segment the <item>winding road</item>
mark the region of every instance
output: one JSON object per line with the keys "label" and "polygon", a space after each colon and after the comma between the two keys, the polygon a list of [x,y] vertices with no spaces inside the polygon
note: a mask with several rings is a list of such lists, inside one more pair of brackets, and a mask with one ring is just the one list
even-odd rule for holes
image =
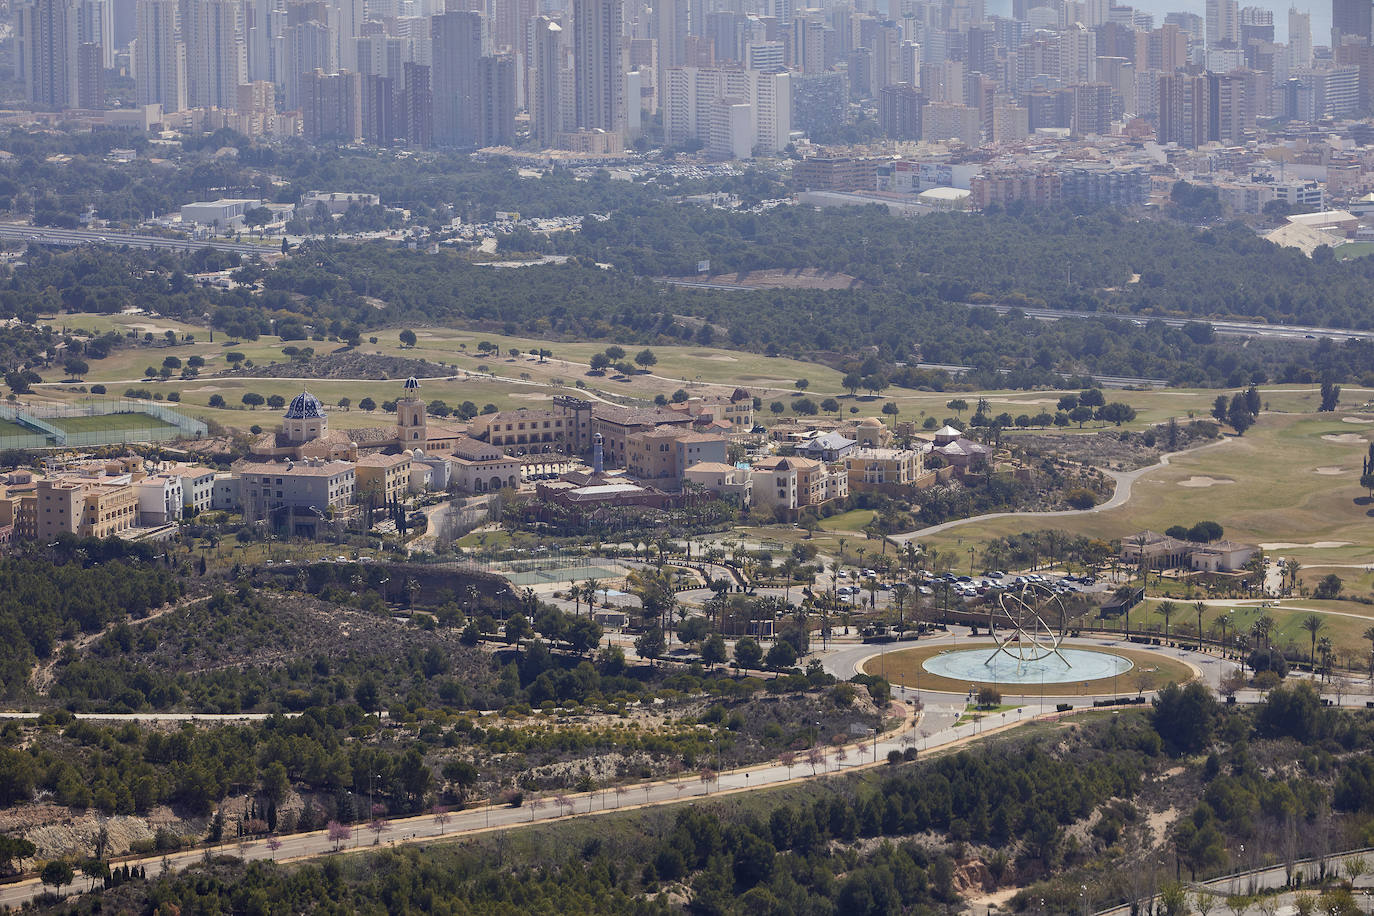
{"label": "winding road", "polygon": [[1205,449],[1212,448],[1233,441],[1229,436],[1186,451],[1163,454],[1157,463],[1130,471],[1119,471],[1103,470],[1104,474],[1112,478],[1116,485],[1112,496],[1107,500],[1090,508],[1081,510],[1055,510],[1040,512],[997,512],[949,521],[910,532],[890,535],[889,540],[899,543],[915,540],[968,524],[1002,518],[1013,517],[1032,519],[1086,515],[1102,512],[1121,507],[1130,500],[1134,483],[1142,477],[1156,470],[1169,466],[1171,458],[1194,454]]}

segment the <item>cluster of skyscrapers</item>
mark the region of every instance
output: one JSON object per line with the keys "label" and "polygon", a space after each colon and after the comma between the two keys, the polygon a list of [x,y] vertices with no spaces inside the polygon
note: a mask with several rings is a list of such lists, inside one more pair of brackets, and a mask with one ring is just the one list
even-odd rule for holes
{"label": "cluster of skyscrapers", "polygon": [[1229,0],[1206,0],[1203,12],[1171,12],[1162,20],[1111,0],[1013,0],[1010,16],[989,15],[982,0],[824,0],[816,7],[793,6],[794,0],[23,0],[17,10],[15,58],[32,103],[45,109],[99,109],[106,103],[106,74],[123,69],[134,77],[138,102],[170,116],[191,110],[230,113],[253,132],[301,133],[309,139],[466,148],[514,145],[615,153],[647,131],[661,141],[727,158],[777,152],[800,133],[831,137],[857,115],[875,116],[883,136],[915,140],[1008,141],[1047,127],[1091,137],[1121,125],[1184,145],[1238,140],[1262,117],[1316,120],[1368,111],[1374,91],[1373,0],[1333,0],[1331,44],[1314,48],[1308,13],[1289,11],[1286,43],[1276,42],[1272,12]]}

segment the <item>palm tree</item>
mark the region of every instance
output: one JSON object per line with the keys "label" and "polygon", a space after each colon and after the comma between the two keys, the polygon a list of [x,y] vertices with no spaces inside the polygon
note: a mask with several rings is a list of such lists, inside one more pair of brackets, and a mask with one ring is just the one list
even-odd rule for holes
{"label": "palm tree", "polygon": [[588,579],[583,584],[583,593],[589,608],[589,616],[591,616],[594,608],[597,592],[600,588],[600,584],[598,580],[594,579]]}
{"label": "palm tree", "polygon": [[1227,658],[1227,635],[1231,622],[1229,617],[1225,615],[1220,615],[1213,623],[1213,629],[1220,629],[1220,640],[1223,658]]}
{"label": "palm tree", "polygon": [[1329,677],[1331,668],[1333,649],[1330,639],[1324,636],[1318,641],[1318,648],[1322,652],[1323,664],[1323,672],[1324,676]]}
{"label": "palm tree", "polygon": [[904,561],[907,569],[912,570],[916,569],[919,546],[913,539],[905,542],[902,548]]}
{"label": "palm tree", "polygon": [[789,556],[784,561],[781,568],[785,579],[784,587],[785,587],[784,603],[790,604],[790,588],[793,582],[794,575],[797,572],[798,564],[795,558]]}
{"label": "palm tree", "polygon": [[870,592],[870,609],[876,609],[876,593],[879,584],[875,578],[871,577],[866,577],[862,584],[863,588]]}
{"label": "palm tree", "polygon": [[1287,576],[1288,582],[1288,591],[1290,596],[1297,586],[1298,574],[1301,567],[1297,560],[1291,558],[1284,561],[1284,570]]}
{"label": "palm tree", "polygon": [[1301,624],[1302,628],[1308,632],[1311,638],[1311,649],[1309,657],[1309,661],[1315,672],[1315,658],[1317,635],[1324,627],[1324,620],[1319,616],[1315,614],[1309,614],[1302,620]]}
{"label": "palm tree", "polygon": [[1165,600],[1158,605],[1158,613],[1163,617],[1164,623],[1164,638],[1167,643],[1168,639],[1170,620],[1176,610],[1176,606],[1173,602]]}
{"label": "palm tree", "polygon": [[1257,635],[1263,643],[1265,650],[1271,649],[1271,642],[1270,635],[1274,627],[1274,620],[1269,614],[1261,613],[1255,622],[1254,628]]}
{"label": "palm tree", "polygon": [[[1203,628],[1202,622],[1205,609],[1204,601],[1198,600],[1195,605],[1198,621],[1198,647],[1200,652],[1202,650]],[[1225,634],[1225,626],[1223,626],[1223,657],[1225,654],[1224,640]]]}
{"label": "palm tree", "polygon": [[898,629],[899,635],[903,628],[904,619],[903,614],[904,605],[911,593],[911,586],[904,582],[900,582],[892,587],[893,600],[898,612]]}

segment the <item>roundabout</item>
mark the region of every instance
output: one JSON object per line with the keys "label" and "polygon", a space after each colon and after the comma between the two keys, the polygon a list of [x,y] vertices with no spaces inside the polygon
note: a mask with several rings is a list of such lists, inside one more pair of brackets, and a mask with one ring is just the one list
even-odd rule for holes
{"label": "roundabout", "polygon": [[1021,661],[1009,658],[999,650],[999,643],[983,640],[966,643],[962,638],[956,645],[944,642],[886,651],[866,658],[860,667],[865,674],[883,676],[895,686],[922,691],[967,694],[970,688],[993,686],[1005,696],[1071,697],[1125,695],[1155,691],[1172,681],[1182,684],[1198,675],[1197,669],[1185,662],[1150,650],[1095,645],[1061,646],[1057,652],[1044,658]]}
{"label": "roundabout", "polygon": [[881,651],[875,668],[873,658],[863,668],[869,674],[880,674],[899,686],[950,692],[968,692],[988,685],[1011,695],[1079,696],[1154,691],[1170,681],[1188,681],[1197,672],[1188,665],[1158,653],[1128,649],[1065,646],[1068,617],[1060,595],[1042,584],[1029,582],[1001,593],[988,603],[987,634],[992,643],[898,651],[890,658]]}

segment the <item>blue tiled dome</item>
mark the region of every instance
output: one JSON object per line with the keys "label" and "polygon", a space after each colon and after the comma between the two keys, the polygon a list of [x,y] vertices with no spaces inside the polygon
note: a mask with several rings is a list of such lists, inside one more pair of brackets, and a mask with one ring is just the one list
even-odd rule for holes
{"label": "blue tiled dome", "polygon": [[307,391],[303,391],[292,400],[285,415],[285,419],[323,419],[325,415],[321,401]]}

